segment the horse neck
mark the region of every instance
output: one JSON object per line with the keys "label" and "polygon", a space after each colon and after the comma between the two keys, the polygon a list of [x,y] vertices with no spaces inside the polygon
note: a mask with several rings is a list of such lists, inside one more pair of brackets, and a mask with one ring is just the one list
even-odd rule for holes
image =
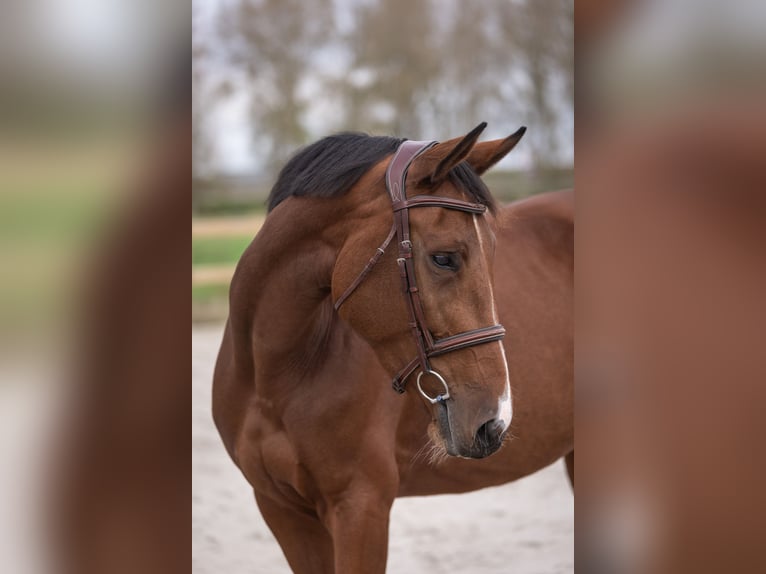
{"label": "horse neck", "polygon": [[258,371],[269,377],[277,377],[287,372],[305,372],[315,367],[323,355],[322,350],[329,342],[336,318],[331,299],[331,280],[336,255],[347,235],[348,223],[342,215],[347,209],[340,200],[301,198],[297,200],[291,198],[275,209],[268,217],[263,227],[243,256],[233,279],[230,298],[232,327],[239,330],[248,343],[243,352],[253,354]]}

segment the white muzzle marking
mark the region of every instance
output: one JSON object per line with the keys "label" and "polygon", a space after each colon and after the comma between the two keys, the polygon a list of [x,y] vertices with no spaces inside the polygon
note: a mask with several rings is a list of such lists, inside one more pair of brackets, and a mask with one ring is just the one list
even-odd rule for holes
{"label": "white muzzle marking", "polygon": [[503,422],[504,427],[503,431],[507,430],[510,425],[512,418],[512,402],[508,368],[504,349],[501,342],[497,342],[500,346],[503,360],[506,372],[506,383],[504,392],[498,401],[498,412],[497,419]]}
{"label": "white muzzle marking", "polygon": [[[509,428],[512,418],[512,405],[509,370],[506,356],[502,341],[498,341],[504,366],[506,383],[503,395],[498,399],[498,409],[497,420],[502,421],[504,426],[504,431]],[[493,318],[495,324],[498,324],[499,320],[495,304],[494,294],[490,283],[489,287]],[[474,226],[476,231],[480,249],[483,254],[484,248],[481,233],[479,228],[476,214],[473,214],[473,220]]]}

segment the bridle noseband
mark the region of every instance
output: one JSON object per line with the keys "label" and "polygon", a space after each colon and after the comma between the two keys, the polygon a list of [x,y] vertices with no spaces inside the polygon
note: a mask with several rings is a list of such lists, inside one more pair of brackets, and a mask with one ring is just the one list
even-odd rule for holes
{"label": "bridle noseband", "polygon": [[[397,262],[402,283],[402,290],[407,304],[410,328],[417,347],[417,356],[398,372],[392,382],[393,389],[400,394],[404,392],[407,378],[420,366],[421,370],[417,378],[417,387],[422,396],[434,404],[450,398],[448,385],[441,375],[430,368],[429,359],[464,348],[501,340],[506,330],[499,324],[463,332],[456,335],[434,340],[426,323],[415,275],[408,209],[419,207],[439,207],[474,214],[484,214],[487,206],[452,198],[422,195],[407,199],[405,188],[408,167],[416,157],[437,143],[433,141],[405,141],[400,146],[389,164],[386,174],[386,186],[392,202],[393,220],[391,231],[361,272],[334,304],[337,311],[363,281],[384,253],[394,236],[397,238],[398,248]],[[444,393],[432,398],[424,392],[421,386],[421,379],[424,373],[434,375],[444,387]]]}

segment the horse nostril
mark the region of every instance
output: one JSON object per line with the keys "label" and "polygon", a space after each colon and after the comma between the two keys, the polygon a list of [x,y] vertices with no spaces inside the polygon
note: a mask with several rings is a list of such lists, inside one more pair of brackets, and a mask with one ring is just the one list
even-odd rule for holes
{"label": "horse nostril", "polygon": [[491,444],[496,443],[502,433],[503,427],[502,423],[496,419],[493,418],[481,425],[477,431],[475,437],[476,442],[484,444]]}

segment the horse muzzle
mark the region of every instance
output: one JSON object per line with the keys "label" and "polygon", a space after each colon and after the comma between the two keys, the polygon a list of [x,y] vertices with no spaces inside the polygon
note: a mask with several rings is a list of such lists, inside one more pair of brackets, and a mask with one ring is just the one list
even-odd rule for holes
{"label": "horse muzzle", "polygon": [[444,442],[444,446],[448,455],[466,458],[479,459],[484,458],[496,452],[502,446],[507,428],[506,424],[501,420],[494,418],[486,421],[471,433],[467,433],[467,437],[461,438],[461,434],[453,425],[449,409],[454,408],[449,401],[443,401],[435,404],[436,414],[436,425],[439,433]]}

